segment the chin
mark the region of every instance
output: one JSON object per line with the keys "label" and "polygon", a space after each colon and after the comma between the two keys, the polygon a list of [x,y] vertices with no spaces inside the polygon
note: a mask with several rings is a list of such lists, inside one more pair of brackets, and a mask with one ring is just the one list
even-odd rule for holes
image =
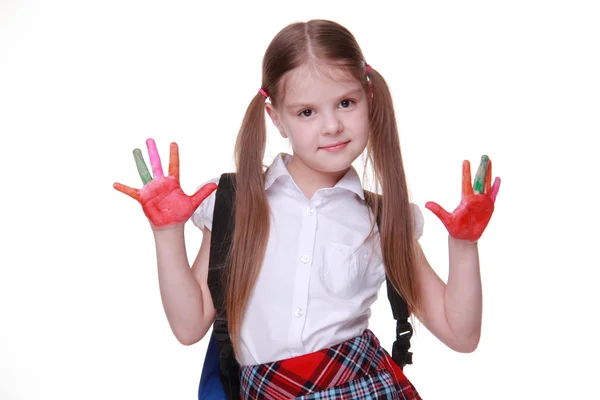
{"label": "chin", "polygon": [[315,169],[319,170],[319,171],[328,173],[345,172],[350,168],[357,157],[353,157],[346,155],[330,155],[327,157],[321,157],[317,164]]}
{"label": "chin", "polygon": [[343,173],[347,171],[350,168],[351,164],[346,164],[342,165],[330,165],[324,166],[321,168],[318,167],[314,169],[322,173],[332,173],[330,174],[337,173]]}

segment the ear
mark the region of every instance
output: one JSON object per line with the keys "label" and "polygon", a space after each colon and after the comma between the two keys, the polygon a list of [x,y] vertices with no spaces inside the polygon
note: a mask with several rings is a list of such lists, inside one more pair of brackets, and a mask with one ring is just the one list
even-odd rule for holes
{"label": "ear", "polygon": [[275,108],[271,103],[266,103],[265,106],[266,111],[275,126],[279,131],[281,135],[283,138],[287,138],[287,135],[281,123],[278,112]]}
{"label": "ear", "polygon": [[372,81],[369,80],[368,85],[368,100],[369,108],[373,107],[372,106],[373,100],[373,90]]}

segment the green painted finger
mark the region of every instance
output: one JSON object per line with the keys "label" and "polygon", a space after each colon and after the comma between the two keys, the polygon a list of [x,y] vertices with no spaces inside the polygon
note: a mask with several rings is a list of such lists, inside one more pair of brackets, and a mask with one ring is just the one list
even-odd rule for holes
{"label": "green painted finger", "polygon": [[153,179],[142,156],[141,150],[136,148],[133,152],[134,157],[139,175],[142,180],[143,184],[145,185]]}
{"label": "green painted finger", "polygon": [[486,154],[481,157],[481,161],[475,176],[473,187],[474,191],[478,194],[484,193],[484,188],[487,171],[489,163],[489,158]]}

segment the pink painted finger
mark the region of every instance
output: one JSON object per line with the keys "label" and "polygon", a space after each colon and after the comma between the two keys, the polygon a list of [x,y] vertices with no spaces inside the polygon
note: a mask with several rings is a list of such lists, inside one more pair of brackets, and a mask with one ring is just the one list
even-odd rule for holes
{"label": "pink painted finger", "polygon": [[496,177],[494,181],[494,183],[491,189],[490,195],[490,199],[494,202],[499,191],[501,180],[499,177]]}
{"label": "pink painted finger", "polygon": [[164,175],[162,168],[160,157],[154,140],[150,138],[151,139],[147,139],[146,143],[148,150],[150,161],[152,167],[154,180],[163,177]]}

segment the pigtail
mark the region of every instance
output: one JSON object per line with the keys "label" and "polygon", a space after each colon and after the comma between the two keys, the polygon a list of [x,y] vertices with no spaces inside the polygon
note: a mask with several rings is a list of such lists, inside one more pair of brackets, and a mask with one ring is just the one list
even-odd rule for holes
{"label": "pigtail", "polygon": [[264,187],[264,181],[263,160],[266,146],[265,101],[263,94],[258,93],[252,100],[245,114],[237,139],[235,149],[235,156],[237,169],[236,180],[235,213],[235,227],[231,249],[229,253],[225,304],[231,340],[235,353],[238,354],[238,341],[245,308],[259,273],[268,240],[269,230],[269,208]]}
{"label": "pigtail", "polygon": [[374,210],[381,216],[380,241],[387,275],[394,288],[407,302],[410,312],[420,317],[422,307],[416,277],[415,264],[416,256],[414,247],[414,235],[413,216],[409,201],[408,191],[401,153],[397,124],[390,90],[384,78],[375,70],[368,65],[366,71],[369,81],[369,90],[372,94],[370,114],[371,135],[368,148],[369,160],[373,165],[377,183],[381,182],[382,196],[383,200],[381,209]]}

